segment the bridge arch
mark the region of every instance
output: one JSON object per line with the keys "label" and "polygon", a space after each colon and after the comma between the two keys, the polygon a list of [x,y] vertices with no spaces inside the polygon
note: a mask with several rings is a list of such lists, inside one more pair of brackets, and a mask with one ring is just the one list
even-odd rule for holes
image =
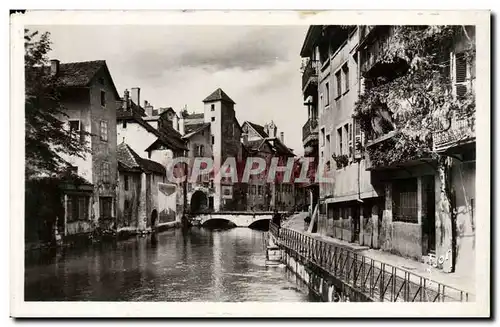
{"label": "bridge arch", "polygon": [[192,213],[195,213],[203,211],[207,209],[208,207],[208,197],[206,193],[201,190],[197,190],[192,194],[190,202],[190,209]]}
{"label": "bridge arch", "polygon": [[256,219],[251,223],[248,226],[248,228],[262,230],[268,230],[269,228],[269,221],[272,220],[268,217],[264,217],[264,216],[260,219]]}

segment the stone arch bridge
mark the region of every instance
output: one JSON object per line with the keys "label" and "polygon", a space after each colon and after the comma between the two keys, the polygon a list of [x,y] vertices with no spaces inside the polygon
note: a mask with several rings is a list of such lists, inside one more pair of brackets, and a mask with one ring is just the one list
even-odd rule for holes
{"label": "stone arch bridge", "polygon": [[221,212],[217,213],[201,213],[190,220],[195,225],[202,226],[217,220],[222,221],[227,221],[233,223],[237,227],[250,227],[255,224],[259,223],[268,222],[272,219],[273,212],[228,212],[226,213]]}

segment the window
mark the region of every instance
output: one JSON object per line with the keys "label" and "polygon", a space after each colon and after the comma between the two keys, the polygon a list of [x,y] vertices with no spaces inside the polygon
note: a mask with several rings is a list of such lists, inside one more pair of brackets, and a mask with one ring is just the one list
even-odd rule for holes
{"label": "window", "polygon": [[393,221],[399,221],[413,223],[418,223],[417,208],[417,181],[416,177],[411,179],[406,179],[398,180],[393,182]]}
{"label": "window", "polygon": [[344,127],[344,132],[343,139],[344,143],[343,148],[345,153],[342,153],[348,155],[349,147],[348,149],[349,139],[349,124],[345,124]]}
{"label": "window", "polygon": [[336,79],[337,89],[337,97],[340,97],[342,93],[341,78],[341,73],[339,70],[335,75]]}
{"label": "window", "polygon": [[67,170],[68,172],[68,173],[76,175],[78,174],[78,167],[76,166],[69,166]]}
{"label": "window", "polygon": [[77,132],[80,131],[80,121],[78,120],[71,120],[69,121],[69,125],[70,131],[74,132],[73,131]]}
{"label": "window", "polygon": [[211,142],[213,146],[215,143],[215,138],[212,134],[211,137]]}
{"label": "window", "polygon": [[99,197],[100,213],[100,217],[103,218],[111,218],[112,216],[112,198],[110,197]]}
{"label": "window", "polygon": [[101,91],[100,94],[100,100],[101,106],[105,107],[106,105],[106,95],[105,91]]}
{"label": "window", "polygon": [[343,65],[342,70],[342,71],[344,75],[344,92],[347,92],[349,89],[349,70],[348,65],[347,63]]}
{"label": "window", "polygon": [[123,128],[127,128],[127,121],[125,120],[123,120],[122,126]]}
{"label": "window", "polygon": [[211,104],[211,111],[215,111],[215,104]]}
{"label": "window", "polygon": [[328,106],[329,105],[330,95],[330,86],[329,82],[326,82],[325,85],[325,97],[326,95],[325,102],[325,106]]}
{"label": "window", "polygon": [[343,150],[342,143],[342,128],[338,128],[337,131],[337,148],[338,154],[336,155],[341,155]]}
{"label": "window", "polygon": [[325,128],[321,128],[321,146],[324,146],[325,144]]}
{"label": "window", "polygon": [[204,156],[204,147],[205,146],[201,145],[199,147],[199,156],[202,156],[200,157]]}
{"label": "window", "polygon": [[258,195],[262,195],[262,186],[260,185],[258,185]]}
{"label": "window", "polygon": [[83,126],[80,120],[71,120],[67,123],[69,123],[69,128],[71,133],[76,133],[74,134],[79,135],[80,143],[84,143],[85,141],[85,135],[83,132]]}
{"label": "window", "polygon": [[104,85],[105,81],[104,83],[104,79],[105,78],[101,77],[99,78],[98,79],[98,83],[102,85]]}
{"label": "window", "polygon": [[106,162],[105,161],[102,165],[102,179],[104,183],[109,183],[110,181],[110,164]]}
{"label": "window", "polygon": [[129,179],[127,175],[124,175],[124,187],[125,191],[128,191],[129,189]]}
{"label": "window", "polygon": [[85,220],[89,219],[89,205],[90,201],[88,196],[78,195],[68,195],[67,200],[67,205],[66,209],[67,211],[67,221]]}
{"label": "window", "polygon": [[256,194],[256,185],[252,185],[251,190],[251,194],[254,195]]}
{"label": "window", "polygon": [[211,117],[211,121],[214,122],[215,122],[215,117]]}
{"label": "window", "polygon": [[108,141],[108,122],[106,121],[101,121],[100,124],[100,140],[103,141]]}
{"label": "window", "polygon": [[330,151],[330,134],[326,135],[326,147],[328,154]]}
{"label": "window", "polygon": [[463,53],[455,54],[455,88],[457,97],[464,97],[467,92],[467,62],[465,57]]}

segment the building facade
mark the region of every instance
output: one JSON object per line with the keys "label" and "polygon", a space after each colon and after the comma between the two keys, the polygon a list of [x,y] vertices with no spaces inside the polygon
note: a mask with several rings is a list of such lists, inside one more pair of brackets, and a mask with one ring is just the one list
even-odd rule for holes
{"label": "building facade", "polygon": [[[433,134],[434,155],[422,156],[415,160],[408,160],[394,164],[384,165],[374,159],[379,147],[386,142],[390,142],[399,134],[393,120],[391,109],[377,103],[372,104],[378,108],[368,124],[363,124],[357,119],[353,119],[356,103],[367,90],[381,83],[387,83],[405,74],[409,64],[401,59],[388,63],[383,60],[383,53],[395,32],[394,26],[312,26],[309,30],[301,53],[316,67],[318,91],[318,121],[319,137],[318,149],[320,170],[323,166],[330,182],[319,184],[320,203],[318,219],[318,232],[330,236],[422,261],[451,257],[438,264],[444,271],[466,271],[465,263],[474,258],[474,218],[475,138],[473,121],[453,118],[449,130]],[[454,94],[473,92],[474,76],[474,60],[467,64],[459,54],[465,42],[474,42],[474,29],[467,28],[468,36],[450,41],[451,47],[445,50],[450,56],[445,61]],[[442,194],[451,194],[452,209],[447,211]],[[309,94],[303,89],[308,108],[314,107],[314,96]],[[305,71],[303,76],[315,74]]]}
{"label": "building facade", "polygon": [[70,130],[80,132],[82,144],[86,144],[91,150],[84,158],[72,157],[64,158],[73,166],[72,171],[89,183],[85,186],[64,185],[64,220],[62,235],[67,236],[93,232],[98,226],[102,229],[111,229],[115,225],[116,213],[117,168],[116,157],[116,113],[120,99],[105,61],[96,61],[65,63],[61,63],[57,60],[51,60],[50,73],[57,78],[60,87],[61,103],[67,116],[60,118]]}
{"label": "building facade", "polygon": [[[135,228],[139,231],[146,231],[173,221],[180,222],[184,212],[185,182],[168,180],[167,170],[171,170],[175,176],[182,176],[185,172],[186,167],[180,166],[172,167],[174,158],[181,157],[186,153],[187,147],[179,132],[174,127],[174,117],[170,114],[170,110],[158,111],[148,102],[144,101],[145,109],[138,105],[140,101],[140,88],[132,88],[132,96],[126,89],[116,118],[117,124],[117,138],[120,143],[121,150],[120,165],[120,214],[119,221],[124,223],[118,229],[129,230]],[[126,221],[138,221],[136,225],[131,227],[126,225]],[[133,183],[131,190],[125,190],[126,183]],[[131,208],[139,208],[137,212],[138,218],[134,217],[136,210]]]}
{"label": "building facade", "polygon": [[251,122],[247,121],[242,124],[242,142],[247,150],[249,157],[255,157],[264,158],[267,167],[258,175],[251,175],[248,183],[247,210],[254,211],[269,211],[273,210],[288,211],[294,211],[296,205],[295,186],[292,175],[286,181],[285,174],[281,172],[277,172],[274,179],[270,182],[268,178],[273,160],[276,161],[276,165],[280,167],[286,166],[290,158],[292,172],[295,166],[294,153],[284,143],[284,135],[282,132],[278,138],[278,128],[272,121],[264,126]]}
{"label": "building facade", "polygon": [[241,141],[241,127],[236,119],[234,107],[235,103],[222,89],[218,88],[203,100],[204,108],[203,113],[194,113],[190,114],[185,111],[180,116],[179,129],[191,148],[188,154],[191,163],[197,157],[210,155],[215,169],[207,176],[201,176],[199,180],[190,183],[187,207],[197,211],[232,211],[245,210],[246,204],[246,183],[240,183],[240,179],[234,181],[229,178],[221,178],[219,171],[228,158],[234,158],[237,165],[243,162],[245,154]]}

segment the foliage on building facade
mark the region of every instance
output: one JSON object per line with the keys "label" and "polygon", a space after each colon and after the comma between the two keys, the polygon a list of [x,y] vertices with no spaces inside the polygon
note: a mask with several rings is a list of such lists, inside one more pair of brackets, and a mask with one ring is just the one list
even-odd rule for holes
{"label": "foliage on building facade", "polygon": [[[391,131],[398,131],[389,141],[374,145],[368,148],[368,153],[373,164],[384,165],[411,160],[423,157],[435,157],[432,147],[432,135],[438,132],[445,131],[450,128],[452,119],[472,117],[475,111],[475,98],[471,88],[463,89],[456,87],[457,82],[451,79],[459,62],[469,69],[468,79],[472,80],[475,74],[472,63],[475,55],[475,44],[465,26],[395,26],[382,43],[376,60],[382,65],[387,65],[387,74],[365,77],[365,89],[356,104],[354,117],[359,119],[362,128],[368,137],[374,139]],[[459,40],[465,40],[465,46],[460,52],[460,56],[453,54],[453,49]]]}

